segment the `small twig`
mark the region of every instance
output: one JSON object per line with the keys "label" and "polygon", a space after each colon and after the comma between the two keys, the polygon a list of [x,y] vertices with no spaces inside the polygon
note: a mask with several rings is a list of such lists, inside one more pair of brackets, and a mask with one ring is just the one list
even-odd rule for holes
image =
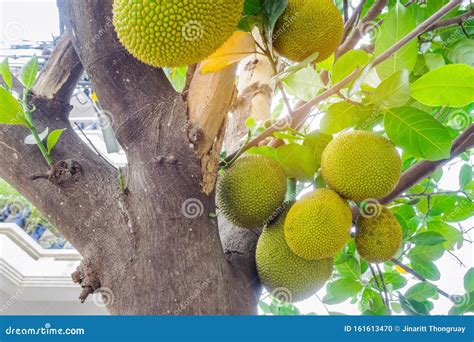
{"label": "small twig", "polygon": [[445,195],[462,193],[463,194],[468,198],[469,198],[468,194],[464,191],[460,190],[456,190],[452,191],[440,191],[432,193],[423,193],[411,194],[407,194],[399,196],[400,198],[404,198],[423,197],[430,197],[440,195]]}
{"label": "small twig", "polygon": [[377,0],[373,5],[359,24],[353,31],[352,33],[338,49],[335,54],[336,58],[337,58],[355,47],[362,37],[363,30],[364,26],[368,25],[377,18],[377,17],[383,10],[387,4],[388,4],[389,0]]}
{"label": "small twig", "polygon": [[387,288],[385,282],[382,271],[381,270],[379,265],[377,264],[376,263],[376,267],[380,277],[380,280],[382,284],[383,290],[385,294],[385,301],[389,316],[391,313],[391,311],[389,299]]}
{"label": "small twig", "polygon": [[[398,260],[392,257],[391,261],[398,266],[408,273],[409,273],[418,279],[418,280],[431,284],[427,279],[420,275],[415,271]],[[435,285],[434,285],[437,289],[438,293],[452,301],[453,301],[452,296]]]}
{"label": "small twig", "polygon": [[316,297],[321,303],[325,309],[329,316],[330,315],[332,314],[330,312],[326,305],[318,295],[315,295]]}
{"label": "small twig", "polygon": [[365,4],[366,0],[362,0],[349,19],[345,23],[344,28],[343,41],[346,39],[354,25],[356,24],[360,17],[360,15]]}
{"label": "small twig", "polygon": [[349,5],[348,0],[343,0],[343,10],[344,22],[345,24],[348,20],[349,16]]}
{"label": "small twig", "polygon": [[448,250],[446,250],[448,253],[449,254],[452,256],[459,262],[460,266],[461,266],[465,267],[466,265],[461,261],[459,257],[458,257],[452,252]]}
{"label": "small twig", "polygon": [[345,101],[351,104],[358,106],[362,105],[362,103],[355,101],[354,101],[350,99],[346,96],[344,95],[339,91],[337,95],[340,97]]}
{"label": "small twig", "polygon": [[431,31],[434,30],[441,28],[448,27],[454,25],[462,24],[469,19],[474,16],[474,8],[461,15],[434,23],[433,25],[428,28],[425,32]]}
{"label": "small twig", "polygon": [[382,293],[382,286],[381,286],[376,274],[376,273],[372,265],[370,263],[368,264],[373,277],[382,301],[386,307],[388,311],[390,311],[389,307]]}

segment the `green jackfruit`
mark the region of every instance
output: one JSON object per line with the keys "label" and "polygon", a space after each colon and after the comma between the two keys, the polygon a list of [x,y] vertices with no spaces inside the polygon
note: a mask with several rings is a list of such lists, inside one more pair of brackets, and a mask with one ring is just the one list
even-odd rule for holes
{"label": "green jackfruit", "polygon": [[327,281],[331,276],[333,268],[333,258],[329,258],[318,260],[307,260],[300,257],[293,253],[286,244],[283,225],[285,220],[287,210],[284,211],[276,221],[266,227],[263,231],[258,241],[256,252],[256,263],[259,276],[262,283],[271,294],[281,300],[289,302],[297,302],[306,299],[317,292]]}
{"label": "green jackfruit", "polygon": [[356,225],[356,233],[355,240],[357,251],[362,258],[369,262],[379,263],[389,261],[396,253],[401,246],[402,236],[402,229],[396,218],[391,211],[381,206],[377,206],[378,209],[373,213],[378,214],[374,217],[365,217],[361,215],[358,219]]}
{"label": "green jackfruit", "polygon": [[277,209],[280,208],[284,201],[287,187],[286,176],[284,171],[280,165],[272,158],[261,155],[250,155],[238,159],[223,175],[217,185],[217,203],[221,213],[230,221],[242,228],[254,228],[261,227],[270,221],[276,214]]}
{"label": "green jackfruit", "polygon": [[278,20],[275,27],[273,38],[276,51],[282,56],[293,61],[300,62],[304,60],[319,51],[316,61],[322,61],[329,57],[337,48],[342,38],[343,30],[343,20],[336,6],[334,5],[332,0],[319,0],[315,1],[301,0],[289,0],[288,6],[283,14]]}
{"label": "green jackfruit", "polygon": [[333,191],[328,189],[317,189],[301,198],[293,205],[288,214],[285,221],[284,228],[285,238],[290,249],[299,256],[308,260],[322,259],[332,257],[346,244],[350,237],[350,230],[352,223],[352,213],[348,204]]}
{"label": "green jackfruit", "polygon": [[398,183],[401,173],[401,159],[394,145],[387,139],[374,133],[365,131],[355,131],[341,134],[328,144],[322,155],[321,172],[326,183],[343,197],[351,200],[358,201],[381,198],[389,194]]}
{"label": "green jackfruit", "polygon": [[243,0],[201,0],[197,1],[165,0],[156,1],[148,0],[115,0],[113,6],[113,22],[120,41],[133,56],[145,63],[157,67],[174,67],[193,64],[205,59],[223,44],[237,28],[238,23],[242,15],[243,5]]}

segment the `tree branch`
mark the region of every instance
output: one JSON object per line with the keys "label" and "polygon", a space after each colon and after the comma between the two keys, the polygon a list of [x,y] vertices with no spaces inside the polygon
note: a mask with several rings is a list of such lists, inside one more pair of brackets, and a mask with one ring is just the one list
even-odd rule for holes
{"label": "tree branch", "polygon": [[366,2],[366,0],[362,0],[359,4],[357,8],[356,8],[351,16],[345,24],[344,27],[343,41],[345,41],[347,37],[358,20],[361,14],[363,8]]}
{"label": "tree branch", "polygon": [[59,40],[46,66],[41,72],[33,89],[33,94],[39,94],[46,98],[68,103],[78,82],[84,71],[83,67],[72,45],[70,33],[66,30]]}
{"label": "tree branch", "polygon": [[[409,273],[421,281],[426,282],[431,284],[427,279],[420,275],[415,271],[398,260],[392,257],[391,262],[392,262],[401,268],[405,271]],[[434,285],[436,288],[438,293],[447,298],[451,301],[453,301],[453,299],[451,295],[437,287],[438,286]]]}
{"label": "tree branch", "polygon": [[371,24],[383,10],[388,3],[389,0],[376,0],[378,1],[374,4],[360,23],[353,31],[351,35],[340,45],[335,54],[336,59],[355,47],[362,37],[362,34],[365,32],[364,27]]}
{"label": "tree branch", "polygon": [[231,107],[235,94],[235,88],[234,83],[237,64],[216,73],[201,75],[199,66],[196,69],[189,86],[189,92],[187,96],[188,102],[188,117],[193,126],[189,131],[190,139],[193,144],[198,157],[201,161],[202,177],[201,185],[205,194],[210,194],[214,189],[220,157],[220,152],[223,145],[227,114]]}
{"label": "tree branch", "polygon": [[380,204],[388,204],[397,198],[414,185],[421,181],[423,179],[427,177],[439,167],[443,165],[448,161],[456,157],[460,154],[474,146],[474,125],[472,125],[467,129],[454,141],[451,153],[450,158],[437,161],[422,161],[413,166],[403,174],[394,190],[389,195],[379,200]]}
{"label": "tree branch", "polygon": [[467,21],[474,16],[474,8],[461,15],[455,17],[440,21],[439,22],[434,24],[428,28],[425,32],[430,31],[437,29],[454,25],[462,24]]}
{"label": "tree branch", "polygon": [[348,21],[349,11],[349,4],[348,0],[343,0],[343,12],[344,22],[346,23]]}

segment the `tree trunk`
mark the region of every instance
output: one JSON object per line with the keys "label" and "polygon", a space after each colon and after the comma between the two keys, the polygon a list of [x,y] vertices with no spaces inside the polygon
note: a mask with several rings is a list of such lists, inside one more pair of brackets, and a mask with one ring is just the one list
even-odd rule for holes
{"label": "tree trunk", "polygon": [[[209,77],[194,77],[186,97],[192,107],[172,87],[162,70],[141,63],[129,55],[117,40],[112,23],[112,0],[67,1],[67,28],[50,61],[40,76],[30,98],[37,108],[33,117],[39,129],[68,128],[53,152],[54,161],[66,167],[71,177],[56,179],[45,177],[48,167],[35,147],[20,143],[28,133],[23,127],[10,127],[0,131],[0,159],[9,161],[10,167],[0,166],[0,175],[20,191],[51,220],[85,258],[72,279],[84,288],[79,299],[84,300],[94,291],[100,290],[111,314],[141,315],[176,314],[190,315],[255,314],[260,290],[254,259],[256,236],[238,228],[226,226],[221,238],[215,216],[214,188],[227,113],[234,96],[235,86],[228,80],[235,77],[235,67]],[[126,186],[120,187],[119,172],[88,148],[75,133],[68,121],[70,95],[84,69],[89,75],[100,102],[128,159],[128,166],[122,171]],[[199,106],[202,94],[197,91],[205,81],[210,86],[207,96],[216,101]],[[74,173],[66,165],[75,165]]]}

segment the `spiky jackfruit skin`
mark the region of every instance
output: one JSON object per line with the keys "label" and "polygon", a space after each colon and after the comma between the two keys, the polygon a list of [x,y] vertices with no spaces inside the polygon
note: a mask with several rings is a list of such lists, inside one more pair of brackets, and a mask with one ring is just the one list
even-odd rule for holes
{"label": "spiky jackfruit skin", "polygon": [[329,143],[322,155],[321,172],[326,183],[334,190],[347,199],[358,201],[381,198],[389,194],[398,183],[401,173],[401,158],[396,150],[395,145],[385,138],[374,133],[365,131],[355,131],[342,134]]}
{"label": "spiky jackfruit skin", "polygon": [[350,237],[350,230],[352,222],[352,214],[349,205],[333,191],[329,189],[318,189],[304,196],[295,203],[290,210],[286,218],[284,226],[285,238],[290,249],[299,256],[308,260],[313,260],[333,257],[346,243]]}
{"label": "spiky jackfruit skin", "polygon": [[120,41],[131,54],[142,62],[157,67],[174,67],[193,64],[206,58],[224,43],[236,29],[242,14],[243,6],[243,0],[187,0],[115,0],[113,6],[113,22]]}
{"label": "spiky jackfruit skin", "polygon": [[319,51],[316,61],[322,61],[329,57],[337,48],[342,38],[343,30],[343,20],[338,10],[331,0],[289,0],[288,6],[283,14],[278,20],[274,30],[273,41],[275,50],[282,56],[296,62],[300,62]]}
{"label": "spiky jackfruit skin", "polygon": [[318,260],[307,260],[300,257],[293,253],[288,246],[285,239],[283,227],[287,210],[282,213],[276,221],[266,227],[263,231],[258,241],[256,251],[256,260],[257,270],[261,281],[265,288],[276,297],[291,302],[297,302],[306,299],[318,291],[325,284],[332,274],[333,268],[333,258],[329,258]]}
{"label": "spiky jackfruit skin", "polygon": [[242,228],[254,228],[261,227],[272,219],[275,215],[277,209],[281,207],[284,201],[287,187],[286,175],[280,164],[273,159],[269,157],[261,155],[250,155],[238,159],[224,174],[219,181],[217,187],[217,204],[222,214],[230,221]]}
{"label": "spiky jackfruit skin", "polygon": [[402,229],[396,218],[391,211],[386,208],[379,207],[379,214],[373,218],[361,216],[358,219],[356,225],[356,233],[355,238],[356,248],[360,256],[364,259],[369,262],[379,263],[389,261],[396,253],[401,246],[402,236]]}

